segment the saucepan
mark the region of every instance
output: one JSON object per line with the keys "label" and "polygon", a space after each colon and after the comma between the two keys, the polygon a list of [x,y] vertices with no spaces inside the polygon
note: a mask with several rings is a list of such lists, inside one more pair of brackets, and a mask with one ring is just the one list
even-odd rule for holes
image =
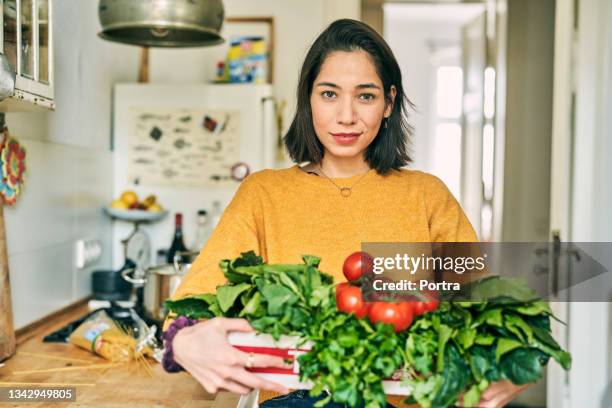
{"label": "saucepan", "polygon": [[183,259],[193,259],[198,253],[185,250],[184,252],[177,252],[173,264],[167,264],[150,267],[145,269],[139,268],[132,268],[123,270],[121,274],[125,280],[135,285],[143,285],[143,304],[144,312],[151,318],[160,322],[164,320],[166,313],[164,305],[165,300],[172,297],[192,263],[185,263]]}

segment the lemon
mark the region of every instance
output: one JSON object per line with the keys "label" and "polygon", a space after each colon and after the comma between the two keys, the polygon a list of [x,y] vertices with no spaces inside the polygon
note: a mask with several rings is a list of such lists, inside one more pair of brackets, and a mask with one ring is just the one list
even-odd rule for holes
{"label": "lemon", "polygon": [[129,206],[122,200],[120,199],[115,199],[117,200],[113,200],[111,204],[111,208],[124,210],[128,209]]}
{"label": "lemon", "polygon": [[134,204],[138,202],[138,197],[136,193],[132,191],[126,191],[121,194],[120,200],[124,202],[127,206],[128,208]]}
{"label": "lemon", "polygon": [[155,203],[153,204],[147,208],[148,211],[155,212],[159,212],[163,211],[163,209],[159,204]]}

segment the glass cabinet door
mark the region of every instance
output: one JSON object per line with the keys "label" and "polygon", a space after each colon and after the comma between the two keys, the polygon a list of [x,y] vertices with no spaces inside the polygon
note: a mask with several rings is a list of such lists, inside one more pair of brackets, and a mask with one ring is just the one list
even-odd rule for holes
{"label": "glass cabinet door", "polygon": [[47,84],[49,83],[49,33],[50,35],[49,26],[49,0],[37,0],[38,26],[38,81]]}
{"label": "glass cabinet door", "polygon": [[4,49],[3,51],[13,69],[17,72],[17,5],[16,0],[4,0],[3,5],[3,35]]}
{"label": "glass cabinet door", "polygon": [[1,52],[2,50],[16,73],[16,81],[14,98],[53,109],[53,68],[52,19],[52,0],[0,0],[2,7],[1,21],[3,26]]}
{"label": "glass cabinet door", "polygon": [[20,27],[21,36],[20,59],[21,66],[20,75],[24,76],[31,79],[34,79],[34,70],[36,51],[34,44],[33,4],[33,0],[21,0],[20,21],[21,22]]}

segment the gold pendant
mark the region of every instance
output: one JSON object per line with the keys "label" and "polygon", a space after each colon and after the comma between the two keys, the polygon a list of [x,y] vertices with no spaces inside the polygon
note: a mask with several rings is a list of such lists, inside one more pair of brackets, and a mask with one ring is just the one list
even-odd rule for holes
{"label": "gold pendant", "polygon": [[340,190],[341,195],[346,198],[350,196],[351,194],[351,188],[347,187],[342,187]]}

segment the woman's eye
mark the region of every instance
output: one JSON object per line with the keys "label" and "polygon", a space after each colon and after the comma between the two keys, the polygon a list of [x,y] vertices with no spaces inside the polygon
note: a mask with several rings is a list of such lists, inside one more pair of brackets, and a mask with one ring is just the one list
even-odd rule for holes
{"label": "woman's eye", "polygon": [[360,95],[359,94],[360,99],[368,101],[375,99],[375,95],[370,93],[365,93]]}
{"label": "woman's eye", "polygon": [[327,91],[323,91],[321,94],[324,98],[329,99],[330,99],[336,96],[336,93],[334,91],[330,91],[328,89]]}

